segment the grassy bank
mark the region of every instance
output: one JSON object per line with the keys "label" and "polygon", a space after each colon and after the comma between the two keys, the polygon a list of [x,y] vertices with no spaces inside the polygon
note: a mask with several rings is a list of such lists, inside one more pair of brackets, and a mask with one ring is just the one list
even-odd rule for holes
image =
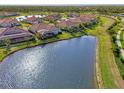
{"label": "grassy bank", "polygon": [[96,36],[98,43],[97,41],[98,46],[97,57],[96,61],[98,65],[97,66],[96,71],[97,69],[97,76],[98,76],[100,77],[97,77],[98,85],[99,88],[116,88],[116,86],[114,82],[113,74],[111,72],[111,64],[116,61],[113,59],[113,55],[112,50],[111,51],[112,46],[109,35],[107,32],[108,28],[114,23],[114,20],[110,19],[111,18],[101,17],[101,22],[103,23],[99,23],[101,24],[93,30],[88,30],[87,32],[88,34]]}

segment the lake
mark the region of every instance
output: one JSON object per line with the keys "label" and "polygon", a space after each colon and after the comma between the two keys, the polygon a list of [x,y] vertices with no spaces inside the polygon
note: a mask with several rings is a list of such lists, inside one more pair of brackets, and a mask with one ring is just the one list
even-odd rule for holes
{"label": "lake", "polygon": [[55,89],[70,89],[95,88],[95,58],[96,42],[96,38],[91,36],[81,36],[83,37],[75,38],[73,39],[60,41],[44,45],[38,46],[31,48],[24,49],[14,53],[4,59],[2,63],[0,63],[0,88],[18,88],[16,89],[25,88],[23,89],[29,88],[38,89],[36,88]]}

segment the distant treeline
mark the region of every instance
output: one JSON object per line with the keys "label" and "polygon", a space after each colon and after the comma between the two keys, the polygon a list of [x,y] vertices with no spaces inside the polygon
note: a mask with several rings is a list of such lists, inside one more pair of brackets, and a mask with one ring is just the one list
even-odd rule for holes
{"label": "distant treeline", "polygon": [[124,12],[124,6],[116,6],[112,5],[114,6],[0,6],[0,11],[4,11],[17,12],[29,12],[33,11],[31,12],[35,11],[50,12],[95,12],[106,13],[104,14],[109,13],[120,13]]}

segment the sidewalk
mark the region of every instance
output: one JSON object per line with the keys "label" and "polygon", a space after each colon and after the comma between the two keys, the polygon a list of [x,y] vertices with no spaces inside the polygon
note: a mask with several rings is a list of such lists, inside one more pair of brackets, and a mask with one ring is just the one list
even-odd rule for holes
{"label": "sidewalk", "polygon": [[[117,35],[116,39],[117,38],[116,44],[117,42],[117,44],[120,48],[121,54],[124,59],[124,49],[122,49],[122,46],[120,40],[120,34],[121,32],[124,28],[122,28],[118,31]],[[123,38],[124,38],[124,37],[123,36]]]}

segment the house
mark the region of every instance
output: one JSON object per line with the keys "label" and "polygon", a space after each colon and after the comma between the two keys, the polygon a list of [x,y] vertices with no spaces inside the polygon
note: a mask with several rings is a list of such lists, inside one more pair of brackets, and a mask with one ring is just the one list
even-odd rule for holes
{"label": "house", "polygon": [[86,27],[91,27],[92,25],[93,24],[97,22],[96,17],[94,15],[88,14],[82,14],[84,15],[80,15],[80,17],[72,18],[64,19],[60,19],[62,20],[57,21],[57,26],[64,30],[71,31],[80,31],[84,29],[84,25]]}
{"label": "house", "polygon": [[26,22],[30,24],[39,23],[40,21],[40,19],[34,16],[30,17],[28,17],[25,19],[25,23]]}
{"label": "house", "polygon": [[19,26],[20,24],[16,19],[8,18],[2,18],[4,19],[0,19],[0,27],[8,27]]}
{"label": "house", "polygon": [[96,16],[91,14],[84,14],[80,15],[80,20],[83,22],[95,22],[96,20]]}
{"label": "house", "polygon": [[81,27],[80,29],[79,26],[81,23],[81,22],[75,19],[70,19],[72,20],[69,19],[64,20],[58,21],[57,26],[63,30],[64,31],[72,32],[77,31],[81,31]]}
{"label": "house", "polygon": [[16,43],[25,41],[34,40],[34,38],[32,34],[25,30],[19,28],[13,27],[11,28],[0,28],[0,41],[5,41],[7,39],[11,41],[11,43]]}
{"label": "house", "polygon": [[48,16],[44,17],[45,20],[50,21],[55,21],[61,18],[61,15],[57,13],[53,13],[55,14],[46,15]]}
{"label": "house", "polygon": [[78,18],[70,18],[69,21],[76,25],[79,25],[83,22],[79,19],[81,18],[76,17]]}
{"label": "house", "polygon": [[95,15],[91,14],[82,14],[84,15],[80,15],[80,19],[83,23],[85,27],[90,28],[92,27],[92,25],[97,23],[97,19]]}
{"label": "house", "polygon": [[65,28],[72,29],[79,26],[82,22],[79,18],[71,18],[69,19],[65,19],[58,21],[57,22],[57,26],[61,28]]}
{"label": "house", "polygon": [[38,24],[33,24],[29,29],[32,33],[41,35],[42,40],[43,39],[54,36],[60,33],[62,31],[53,24],[49,24],[37,23]]}

